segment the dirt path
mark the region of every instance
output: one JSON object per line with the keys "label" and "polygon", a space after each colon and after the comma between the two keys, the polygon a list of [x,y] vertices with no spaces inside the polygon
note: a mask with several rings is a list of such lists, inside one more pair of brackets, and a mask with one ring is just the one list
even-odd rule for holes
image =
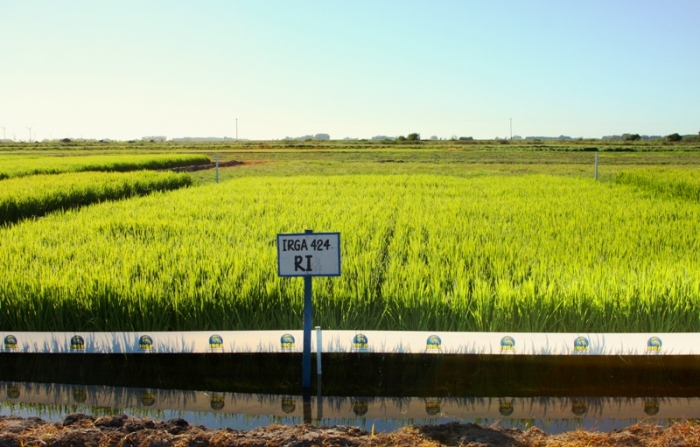
{"label": "dirt path", "polygon": [[15,416],[0,416],[0,447],[49,446],[229,446],[288,446],[455,446],[483,447],[500,446],[535,447],[624,446],[700,446],[700,426],[685,422],[663,428],[653,425],[639,424],[607,433],[577,431],[550,436],[535,427],[525,431],[494,426],[484,427],[473,424],[452,423],[435,426],[409,426],[391,433],[374,434],[358,428],[345,426],[317,427],[309,425],[290,426],[272,425],[247,431],[226,429],[210,430],[202,426],[193,426],[180,418],[162,422],[128,417],[124,415],[98,418],[82,414],[71,414],[61,423],[48,423],[38,418],[23,418]]}

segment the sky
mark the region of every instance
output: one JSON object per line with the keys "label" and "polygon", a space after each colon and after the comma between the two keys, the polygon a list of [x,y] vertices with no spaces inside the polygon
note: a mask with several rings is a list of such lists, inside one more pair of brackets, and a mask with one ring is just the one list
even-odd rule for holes
{"label": "sky", "polygon": [[105,138],[125,140],[148,136],[187,137],[237,137],[256,140],[271,140],[326,132],[333,139],[407,135],[417,131],[423,138],[465,136],[481,139],[502,138],[512,135],[599,138],[605,135],[636,133],[643,135],[698,134],[700,123],[700,0],[485,1],[339,0],[162,1],[0,0],[0,132],[7,139]]}

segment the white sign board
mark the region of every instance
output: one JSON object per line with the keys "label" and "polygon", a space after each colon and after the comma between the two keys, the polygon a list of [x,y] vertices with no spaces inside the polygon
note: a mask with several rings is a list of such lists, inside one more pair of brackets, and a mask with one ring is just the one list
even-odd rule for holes
{"label": "white sign board", "polygon": [[340,276],[340,233],[301,233],[297,234],[277,234],[278,262],[278,274],[283,277],[302,276]]}

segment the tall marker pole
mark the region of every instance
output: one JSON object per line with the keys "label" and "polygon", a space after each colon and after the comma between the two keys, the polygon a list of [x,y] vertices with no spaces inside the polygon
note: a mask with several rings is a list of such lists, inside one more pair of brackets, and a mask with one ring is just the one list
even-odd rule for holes
{"label": "tall marker pole", "polygon": [[597,150],[595,153],[595,179],[597,182],[598,178],[598,171],[599,157],[599,153]]}
{"label": "tall marker pole", "polygon": [[[304,391],[310,390],[311,384],[311,338],[312,316],[312,276],[304,276],[304,300],[303,323],[303,344],[302,387]],[[304,234],[312,234],[313,230],[306,229]]]}

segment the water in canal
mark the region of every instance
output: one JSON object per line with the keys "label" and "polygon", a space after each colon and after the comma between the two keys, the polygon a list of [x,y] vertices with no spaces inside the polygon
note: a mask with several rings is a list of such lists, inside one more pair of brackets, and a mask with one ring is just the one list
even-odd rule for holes
{"label": "water in canal", "polygon": [[293,424],[308,422],[318,425],[350,425],[377,431],[390,431],[409,424],[434,424],[455,421],[489,425],[497,421],[503,426],[525,428],[536,426],[551,434],[580,428],[603,431],[623,427],[642,420],[657,423],[700,418],[700,356],[642,356],[618,357],[431,355],[336,354],[323,356],[323,376],[314,378],[312,390],[304,396],[301,387],[301,356],[296,354],[168,355],[102,355],[2,354],[0,365],[0,415],[37,416],[50,421],[60,421],[69,413],[80,412],[95,415],[125,414],[159,420],[178,418],[211,428],[248,429],[272,423]]}

